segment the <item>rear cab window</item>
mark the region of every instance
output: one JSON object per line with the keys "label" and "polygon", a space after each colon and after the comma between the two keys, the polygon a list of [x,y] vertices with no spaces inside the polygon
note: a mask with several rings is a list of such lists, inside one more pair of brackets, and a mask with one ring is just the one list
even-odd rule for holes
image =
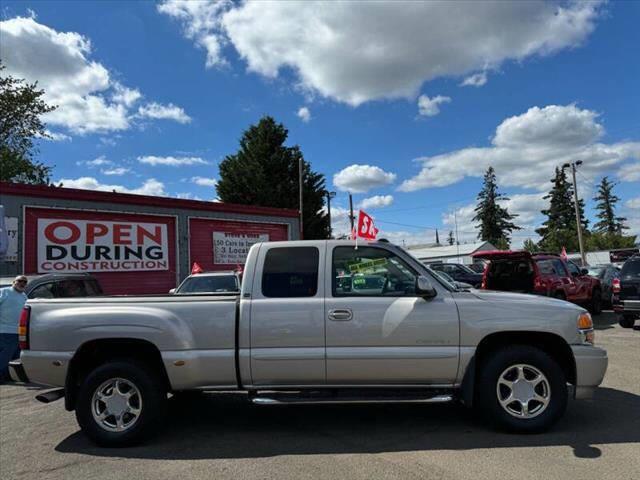
{"label": "rear cab window", "polygon": [[263,266],[262,279],[262,293],[263,297],[280,298],[314,297],[318,290],[319,256],[319,251],[317,247],[275,247],[269,249],[266,254]]}

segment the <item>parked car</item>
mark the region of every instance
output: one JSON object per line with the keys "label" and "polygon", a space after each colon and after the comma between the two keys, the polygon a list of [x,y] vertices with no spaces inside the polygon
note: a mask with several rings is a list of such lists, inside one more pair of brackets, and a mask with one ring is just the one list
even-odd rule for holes
{"label": "parked car", "polygon": [[[97,279],[87,273],[52,273],[38,276],[30,276],[25,292],[28,299],[43,298],[63,298],[82,297],[103,295],[103,291]],[[12,285],[13,277],[3,277],[0,281],[0,287]]]}
{"label": "parked car", "polygon": [[[482,291],[458,291],[401,248],[381,241],[357,246],[351,241],[321,240],[257,243],[249,249],[241,295],[104,297],[98,299],[30,300],[20,318],[21,359],[10,364],[12,376],[58,387],[35,397],[46,403],[64,397],[66,410],[74,410],[81,429],[99,445],[118,446],[141,441],[162,424],[168,393],[195,390],[236,390],[248,392],[248,399],[257,405],[392,402],[442,403],[458,399],[468,406],[477,405],[483,417],[506,429],[533,433],[550,428],[564,413],[570,390],[576,398],[589,398],[603,379],[607,366],[607,352],[594,346],[593,322],[585,309],[556,299]],[[364,293],[352,288],[346,291],[342,279],[346,274],[385,277],[385,282],[370,282]]]}
{"label": "parked car", "polygon": [[613,288],[614,295],[613,300],[613,308],[615,312],[619,314],[619,322],[622,327],[631,328],[634,326],[635,322],[640,316],[640,254],[625,261],[618,280],[614,281]]}
{"label": "parked car", "polygon": [[589,275],[595,278],[598,278],[601,284],[602,290],[602,298],[603,306],[610,307],[613,305],[613,281],[620,278],[620,268],[613,264],[604,264],[602,265],[589,266],[587,269]]}
{"label": "parked car", "polygon": [[468,289],[473,288],[473,286],[467,283],[463,282],[458,282],[456,281],[446,273],[442,271],[434,270],[433,270],[435,274],[442,278],[446,281],[454,285],[459,289]]}
{"label": "parked car", "polygon": [[471,285],[475,288],[479,288],[481,284],[483,276],[482,273],[478,273],[472,270],[468,266],[458,263],[433,263],[428,265],[432,270],[441,271],[447,274],[456,281],[463,282]]}
{"label": "parked car", "polygon": [[169,290],[169,294],[199,294],[222,293],[236,293],[240,291],[241,280],[239,272],[233,271],[217,271],[215,272],[207,272],[189,275],[177,288]]}
{"label": "parked car", "polygon": [[491,261],[484,271],[482,289],[534,294],[554,297],[586,307],[594,314],[600,314],[602,306],[602,288],[599,280],[588,275],[588,270],[577,266],[572,262],[565,261],[558,255],[546,253],[533,254],[524,251],[497,251],[479,252],[473,255],[474,258],[480,258]]}

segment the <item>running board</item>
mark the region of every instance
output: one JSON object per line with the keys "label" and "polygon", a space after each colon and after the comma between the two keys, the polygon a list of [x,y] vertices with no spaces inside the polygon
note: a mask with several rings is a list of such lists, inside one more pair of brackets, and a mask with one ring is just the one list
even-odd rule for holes
{"label": "running board", "polygon": [[284,396],[255,396],[251,398],[251,402],[257,405],[289,405],[312,404],[352,404],[407,403],[445,403],[453,400],[453,395],[438,395],[431,397],[404,397],[400,396],[396,397],[331,397],[305,397],[288,395]]}

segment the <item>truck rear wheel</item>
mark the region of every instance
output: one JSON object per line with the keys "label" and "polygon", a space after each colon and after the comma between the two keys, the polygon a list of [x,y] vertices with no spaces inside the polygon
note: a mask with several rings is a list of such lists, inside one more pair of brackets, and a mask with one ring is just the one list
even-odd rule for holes
{"label": "truck rear wheel", "polygon": [[127,446],[140,442],[155,432],[161,424],[165,413],[167,396],[161,378],[145,365],[134,360],[117,360],[99,366],[89,373],[79,389],[76,408],[76,418],[83,431],[92,441],[101,446],[112,447]]}
{"label": "truck rear wheel", "polygon": [[537,348],[524,345],[516,345],[496,351],[482,366],[477,381],[478,404],[484,417],[488,419],[501,429],[525,433],[534,433],[548,430],[563,414],[567,405],[567,393],[566,378],[560,365],[548,354]]}
{"label": "truck rear wheel", "polygon": [[592,295],[591,301],[589,305],[589,310],[591,314],[597,315],[602,312],[602,294],[600,289],[597,288],[593,290]]}

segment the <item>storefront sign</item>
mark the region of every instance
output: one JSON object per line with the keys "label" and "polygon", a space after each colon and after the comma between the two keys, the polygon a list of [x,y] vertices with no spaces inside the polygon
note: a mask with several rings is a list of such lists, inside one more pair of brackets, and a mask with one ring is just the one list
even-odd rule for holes
{"label": "storefront sign", "polygon": [[109,272],[169,270],[167,226],[163,224],[131,222],[121,222],[40,218],[36,221],[38,226],[37,251],[38,262],[37,269],[39,273],[58,272]]}
{"label": "storefront sign", "polygon": [[265,242],[269,241],[269,234],[245,234],[218,232],[213,232],[214,258],[214,264],[244,265],[250,248],[254,244],[260,242]]}

